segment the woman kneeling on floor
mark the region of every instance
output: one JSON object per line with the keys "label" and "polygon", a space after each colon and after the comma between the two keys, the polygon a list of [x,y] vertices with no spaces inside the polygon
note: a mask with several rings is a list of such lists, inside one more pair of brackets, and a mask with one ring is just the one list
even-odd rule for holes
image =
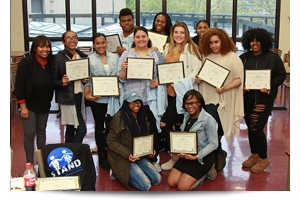
{"label": "woman kneeling on floor", "polygon": [[[146,115],[140,95],[137,91],[127,91],[123,96],[124,101],[120,110],[115,114],[110,123],[110,130],[106,141],[110,150],[108,161],[111,167],[113,175],[111,174],[111,178],[114,176],[123,184],[125,188],[129,190],[129,183],[139,190],[145,191],[150,189],[152,184],[156,185],[160,184],[162,179],[160,174],[154,167],[151,162],[146,159],[146,156],[138,158],[133,157],[133,137],[145,135],[149,135],[149,124],[146,119]],[[148,156],[151,158],[156,154],[154,149],[154,153]]]}
{"label": "woman kneeling on floor", "polygon": [[183,153],[179,154],[180,158],[173,167],[168,177],[168,184],[172,187],[177,187],[178,190],[185,191],[194,190],[205,178],[207,174],[211,181],[216,178],[216,171],[214,165],[214,156],[213,152],[218,146],[217,122],[215,121],[213,117],[204,110],[205,104],[204,100],[202,96],[198,91],[194,90],[190,90],[183,96],[183,107],[188,113],[184,116],[183,123],[181,127],[181,131],[192,132],[197,132],[197,137],[198,155],[191,155]]}

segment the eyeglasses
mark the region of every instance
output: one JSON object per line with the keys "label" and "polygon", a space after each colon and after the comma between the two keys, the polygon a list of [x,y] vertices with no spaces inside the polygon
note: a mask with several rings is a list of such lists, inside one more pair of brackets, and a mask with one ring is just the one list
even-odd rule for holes
{"label": "eyeglasses", "polygon": [[196,105],[199,101],[195,102],[185,103],[184,104],[185,107],[192,106],[196,106]]}
{"label": "eyeglasses", "polygon": [[78,38],[76,37],[72,37],[74,38],[66,38],[65,41],[71,41],[78,40]]}
{"label": "eyeglasses", "polygon": [[136,105],[134,104],[140,105],[141,103],[141,101],[139,100],[135,100],[135,101],[128,103],[131,105]]}

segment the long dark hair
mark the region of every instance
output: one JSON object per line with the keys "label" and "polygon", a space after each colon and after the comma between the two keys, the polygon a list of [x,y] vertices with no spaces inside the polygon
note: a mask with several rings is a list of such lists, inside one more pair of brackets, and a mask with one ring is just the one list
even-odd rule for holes
{"label": "long dark hair", "polygon": [[41,47],[48,45],[50,46],[50,51],[48,56],[47,57],[49,63],[50,63],[52,56],[52,47],[50,39],[44,35],[40,35],[36,37],[33,40],[33,42],[31,46],[30,54],[33,55],[37,53],[35,52],[38,46],[43,46]]}
{"label": "long dark hair", "polygon": [[[140,27],[136,27],[134,30],[134,37],[136,33],[136,32],[140,30],[146,33],[148,37],[149,37],[147,29],[145,27],[139,26]],[[148,48],[152,47],[152,43],[150,39],[149,40],[147,46]],[[134,41],[132,44],[132,48],[134,48],[136,45]]]}
{"label": "long dark hair", "polygon": [[159,14],[158,12],[154,18],[152,27],[151,31],[153,32],[157,32],[156,28],[155,27],[155,21],[157,17],[157,16],[161,14],[161,15],[165,16],[166,20],[166,28],[165,26],[166,35],[168,35],[169,37],[172,25],[172,22],[170,17],[167,13],[163,12],[159,12]]}
{"label": "long dark hair", "polygon": [[187,91],[184,96],[183,99],[183,103],[182,107],[185,111],[186,110],[185,106],[185,102],[189,99],[193,98],[195,95],[196,97],[200,103],[200,105],[201,103],[200,108],[204,108],[205,110],[205,102],[203,97],[200,92],[197,91],[193,89],[188,91]]}
{"label": "long dark hair", "polygon": [[132,137],[140,136],[141,135],[147,135],[147,126],[146,113],[144,109],[143,103],[141,101],[141,106],[139,111],[137,114],[137,121],[140,128],[140,132],[136,124],[135,119],[132,114],[128,104],[129,104],[125,99],[121,108],[120,107],[121,115],[121,120],[123,120],[124,124],[124,125],[128,127]]}

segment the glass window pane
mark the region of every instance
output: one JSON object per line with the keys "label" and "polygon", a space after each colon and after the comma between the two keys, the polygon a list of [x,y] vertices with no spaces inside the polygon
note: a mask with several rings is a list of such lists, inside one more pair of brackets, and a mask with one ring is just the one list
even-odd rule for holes
{"label": "glass window pane", "polygon": [[92,1],[90,0],[72,0],[70,2],[71,26],[71,30],[77,33],[78,37],[91,37],[92,35],[92,7],[91,5]]}
{"label": "glass window pane", "polygon": [[233,5],[233,1],[231,0],[211,0],[211,27],[217,27],[225,30],[230,37],[232,36],[232,17]]}
{"label": "glass window pane", "polygon": [[153,21],[156,14],[162,11],[162,0],[140,0],[140,8],[141,14],[140,25],[146,27],[147,29],[151,29],[152,27]]}
{"label": "glass window pane", "polygon": [[206,0],[168,0],[167,3],[167,11],[171,18],[172,22],[172,24],[174,24],[179,21],[185,22],[186,23],[188,27],[190,32],[190,36],[192,37],[196,35],[196,27],[197,22],[201,20],[206,19]]}
{"label": "glass window pane", "polygon": [[28,17],[29,37],[35,37],[38,35],[45,35],[49,37],[60,37],[65,32],[66,28],[65,4],[65,0],[55,1],[32,0],[27,0],[28,13]]}
{"label": "glass window pane", "polygon": [[276,4],[276,0],[267,0],[269,1],[261,0],[254,1],[250,0],[238,0],[238,7],[237,14],[238,14],[237,18],[238,22],[237,33],[237,37],[241,37],[243,33],[249,29],[256,28],[263,28],[270,32],[274,38],[275,34],[275,22]]}
{"label": "glass window pane", "polygon": [[131,9],[133,13],[135,20],[135,0],[125,0],[127,1],[121,0],[97,0],[96,3],[97,9],[96,7],[97,19],[97,32],[100,32],[106,35],[110,35],[122,32],[122,29],[119,24],[119,13],[121,9],[126,8],[126,7]]}

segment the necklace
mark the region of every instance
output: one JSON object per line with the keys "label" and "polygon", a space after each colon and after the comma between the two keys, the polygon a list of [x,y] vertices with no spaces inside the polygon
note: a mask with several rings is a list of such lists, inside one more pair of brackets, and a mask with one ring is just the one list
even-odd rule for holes
{"label": "necklace", "polygon": [[196,118],[194,118],[190,117],[188,123],[187,122],[188,125],[192,123],[193,121],[193,123],[197,121],[198,117]]}
{"label": "necklace", "polygon": [[46,65],[47,63],[47,58],[46,58],[44,63],[41,63],[41,62],[38,57],[36,53],[35,56],[38,62],[42,67]]}

